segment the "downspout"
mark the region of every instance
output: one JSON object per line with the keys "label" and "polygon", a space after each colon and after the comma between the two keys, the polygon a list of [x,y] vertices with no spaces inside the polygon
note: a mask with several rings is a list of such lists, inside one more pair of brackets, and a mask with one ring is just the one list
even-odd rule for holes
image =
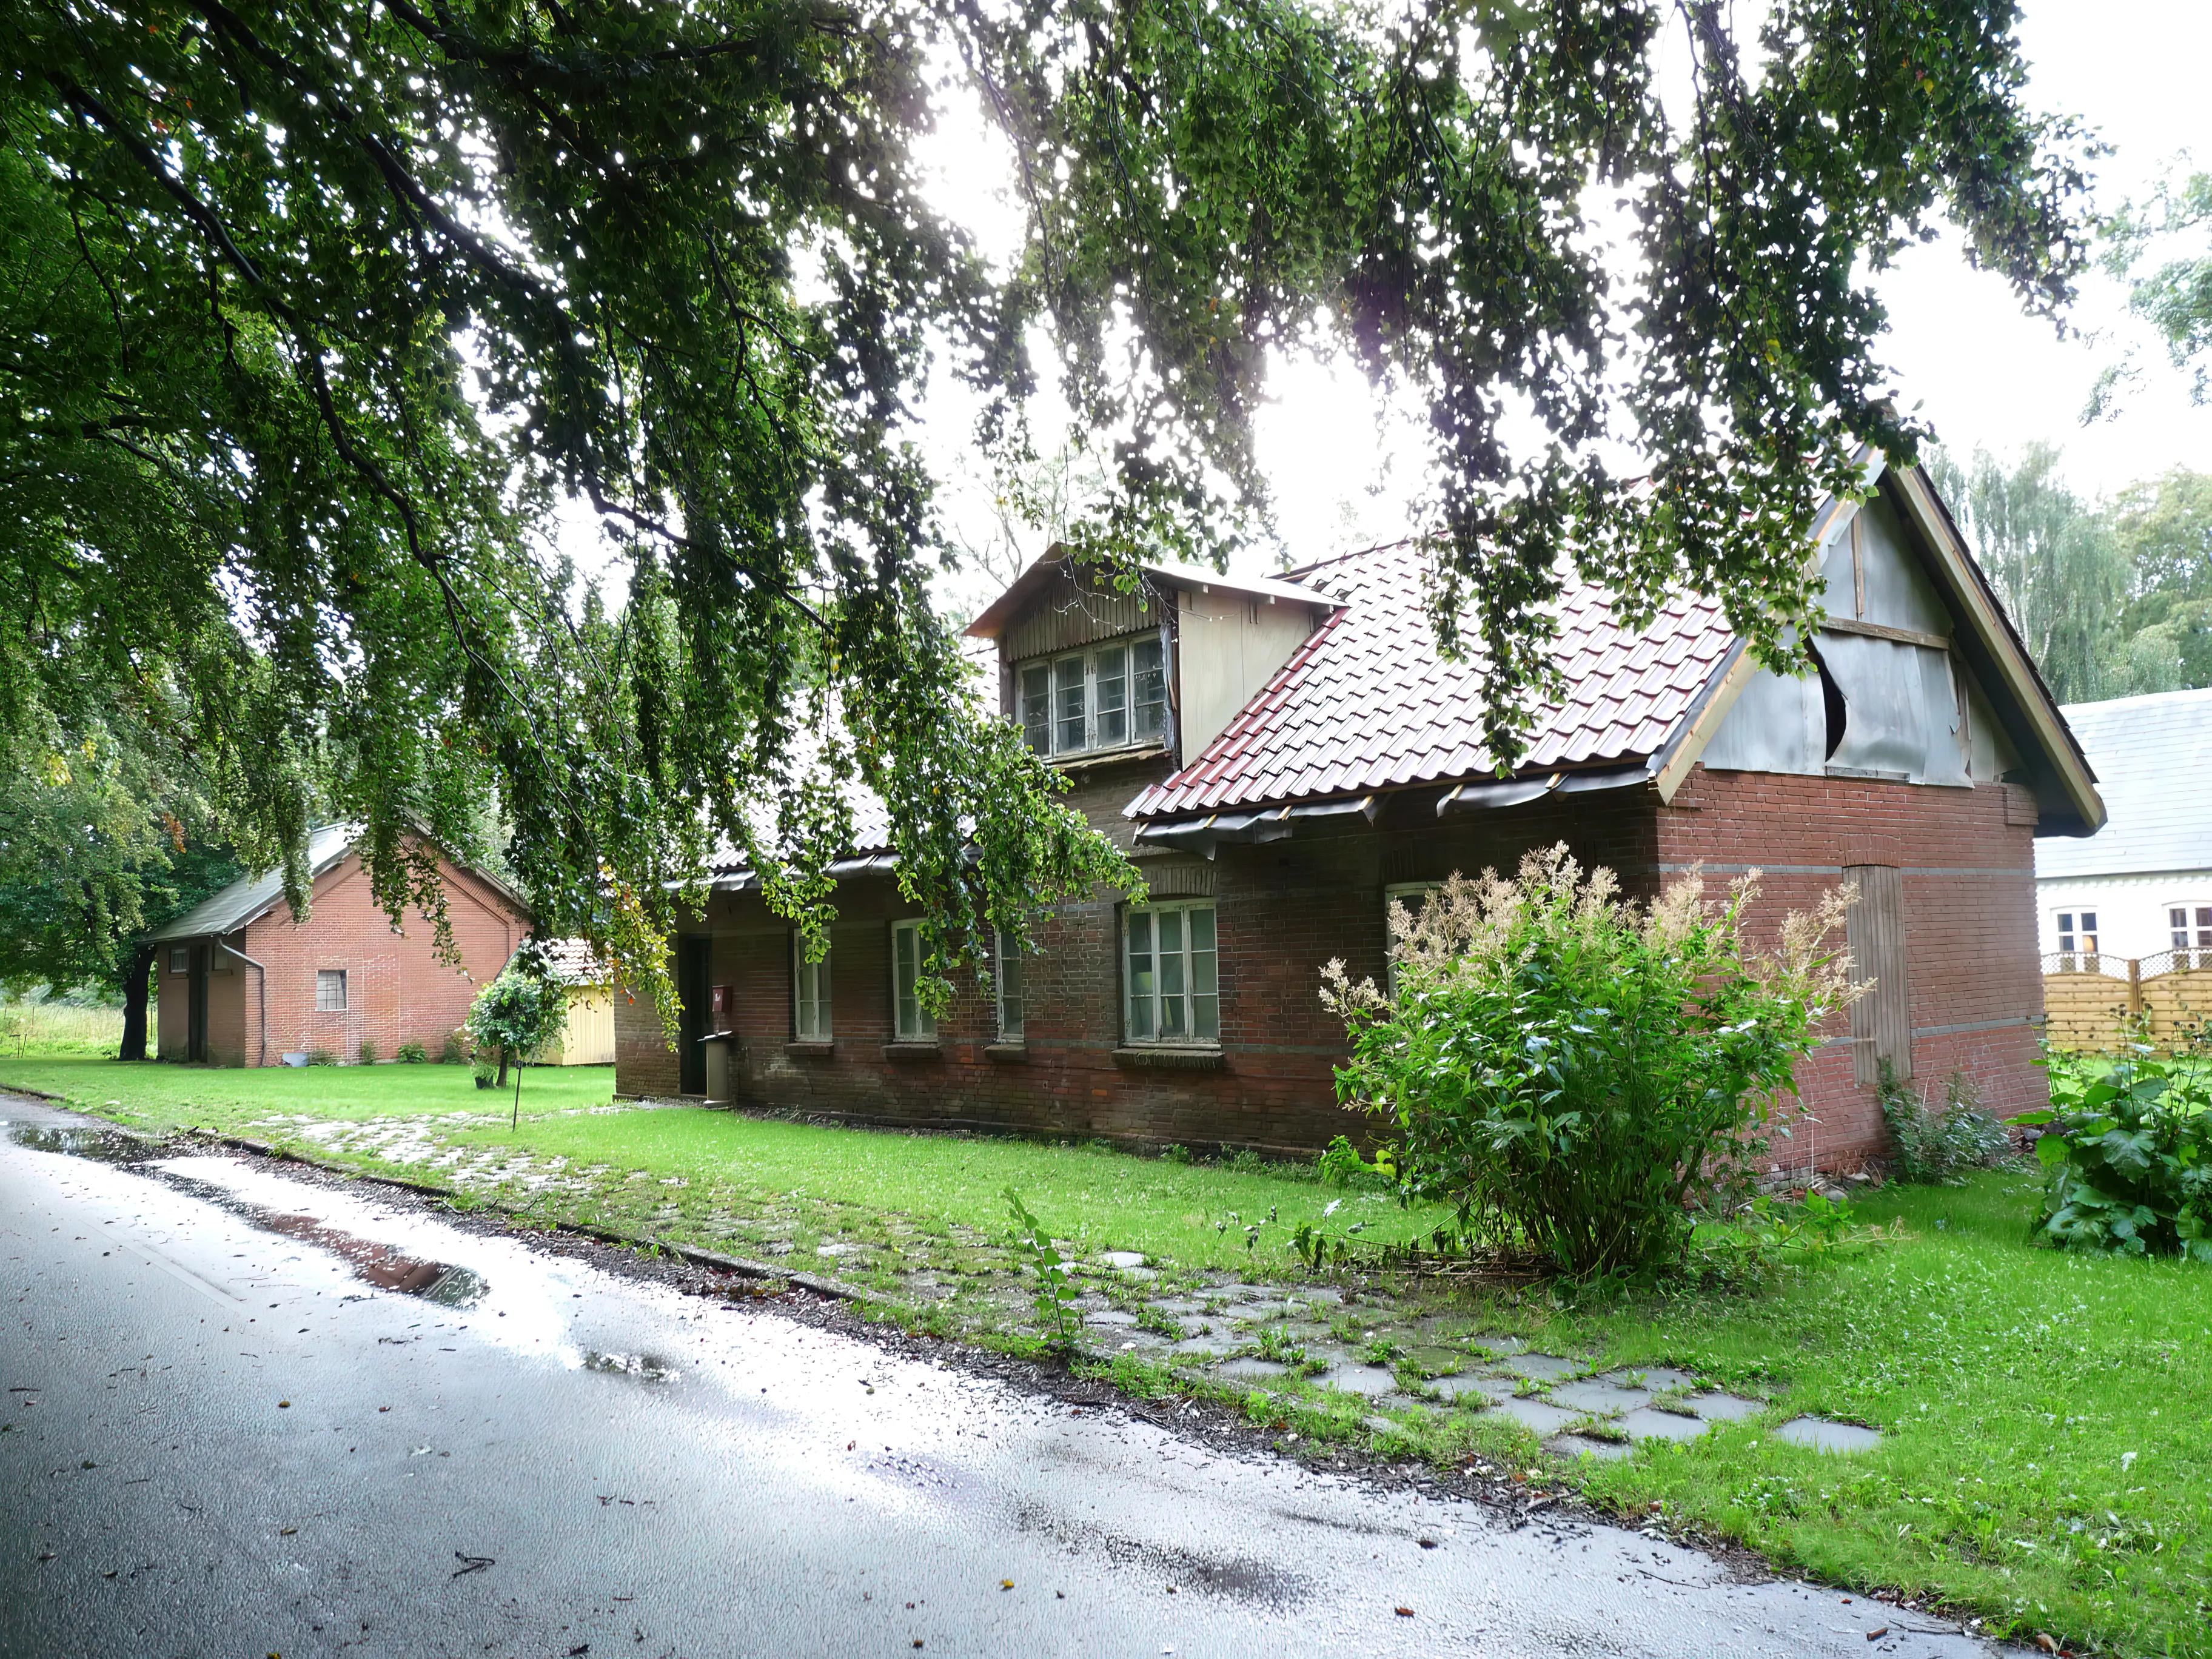
{"label": "downspout", "polygon": [[264,964],[231,946],[218,936],[216,941],[219,946],[242,962],[257,969],[259,1012],[259,1037],[258,1068],[266,1068],[266,969]]}

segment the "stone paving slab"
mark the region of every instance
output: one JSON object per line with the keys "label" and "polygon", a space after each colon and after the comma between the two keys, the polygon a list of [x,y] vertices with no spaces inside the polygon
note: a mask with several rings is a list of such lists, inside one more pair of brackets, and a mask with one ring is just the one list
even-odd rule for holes
{"label": "stone paving slab", "polygon": [[1217,1376],[1248,1380],[1271,1379],[1288,1375],[1291,1368],[1287,1364],[1260,1358],[1246,1357],[1227,1360],[1217,1368]]}
{"label": "stone paving slab", "polygon": [[1777,1438],[1789,1443],[1810,1447],[1826,1453],[1855,1453],[1875,1449],[1881,1443],[1881,1432],[1862,1425],[1806,1416],[1787,1421],[1774,1431]]}
{"label": "stone paving slab", "polygon": [[1710,1425],[1698,1418],[1681,1416],[1648,1407],[1632,1411],[1618,1419],[1614,1425],[1635,1440],[1656,1439],[1676,1441],[1697,1438],[1708,1431]]}
{"label": "stone paving slab", "polygon": [[1370,1365],[1352,1365],[1333,1370],[1317,1379],[1321,1386],[1352,1393],[1371,1396],[1386,1393],[1395,1388],[1395,1376],[1387,1368]]}
{"label": "stone paving slab", "polygon": [[1583,1419],[1588,1414],[1557,1407],[1538,1399],[1515,1396],[1498,1401],[1492,1408],[1499,1413],[1523,1425],[1539,1436],[1553,1434]]}
{"label": "stone paving slab", "polygon": [[1504,1368],[1532,1380],[1553,1381],[1572,1376],[1583,1368],[1575,1360],[1558,1356],[1536,1352],[1519,1352],[1506,1359]]}
{"label": "stone paving slab", "polygon": [[1648,1404],[1652,1396],[1647,1389],[1619,1386],[1601,1379],[1593,1379],[1557,1385],[1551,1389],[1549,1396],[1553,1402],[1597,1415],[1610,1415],[1630,1411]]}
{"label": "stone paving slab", "polygon": [[1470,1396],[1479,1396],[1492,1401],[1510,1397],[1520,1387],[1519,1379],[1506,1376],[1461,1375],[1432,1379],[1429,1386],[1449,1401],[1456,1401]]}
{"label": "stone paving slab", "polygon": [[1708,1421],[1736,1421],[1755,1415],[1765,1409],[1765,1402],[1733,1395],[1722,1391],[1690,1395],[1684,1403],[1701,1418]]}
{"label": "stone paving slab", "polygon": [[1138,1322],[1138,1316],[1121,1310],[1109,1309],[1090,1312],[1085,1316],[1085,1324],[1103,1327],[1135,1327]]}
{"label": "stone paving slab", "polygon": [[1568,1457],[1588,1455],[1610,1461],[1627,1458],[1634,1454],[1632,1443],[1606,1439],[1583,1434],[1568,1433],[1553,1436],[1542,1443],[1545,1449],[1557,1455]]}

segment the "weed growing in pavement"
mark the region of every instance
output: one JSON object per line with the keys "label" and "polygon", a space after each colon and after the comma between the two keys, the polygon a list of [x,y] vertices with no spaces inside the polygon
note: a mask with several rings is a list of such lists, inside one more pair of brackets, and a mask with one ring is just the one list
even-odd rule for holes
{"label": "weed growing in pavement", "polygon": [[1304,1367],[1307,1362],[1307,1352],[1304,1345],[1291,1336],[1286,1322],[1282,1324],[1272,1324],[1261,1326],[1256,1338],[1259,1358],[1292,1367]]}
{"label": "weed growing in pavement", "polygon": [[1048,1229],[1025,1206],[1015,1188],[1010,1186],[1003,1193],[1014,1223],[1012,1236],[1016,1251],[1037,1275],[1035,1299],[1037,1312],[1062,1351],[1073,1350],[1078,1328],[1076,1307],[1080,1293],[1074,1279],[1074,1257],[1059,1249]]}

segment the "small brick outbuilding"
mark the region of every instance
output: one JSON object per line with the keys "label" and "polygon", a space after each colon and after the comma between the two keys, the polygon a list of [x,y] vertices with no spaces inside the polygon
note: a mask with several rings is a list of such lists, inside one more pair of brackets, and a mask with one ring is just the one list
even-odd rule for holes
{"label": "small brick outbuilding", "polygon": [[359,1060],[365,1042],[378,1059],[391,1060],[403,1043],[419,1043],[435,1059],[483,984],[495,977],[530,931],[530,919],[518,896],[495,878],[441,856],[439,866],[460,965],[438,956],[430,919],[410,908],[398,929],[374,898],[357,847],[358,829],[343,824],[318,829],[309,840],[310,912],[304,922],[292,920],[277,873],[241,880],[204,901],[153,935],[159,1059],[244,1066],[277,1065],[286,1054],[325,1054],[345,1064]]}
{"label": "small brick outbuilding", "polygon": [[1480,730],[1481,664],[1443,658],[1428,626],[1419,550],[1382,547],[1260,581],[1152,567],[1134,594],[1110,591],[1049,556],[1026,572],[969,629],[994,651],[998,708],[1073,784],[1065,799],[1133,856],[1151,889],[1142,907],[1104,889],[1042,920],[1036,954],[1000,957],[995,979],[933,1023],[914,1000],[913,908],[898,894],[881,805],[860,799],[826,961],[809,963],[738,860],[717,864],[712,899],[675,941],[684,1042],[672,1053],[644,998],[617,997],[617,1088],[631,1095],[708,1095],[713,1049],[715,1098],[884,1122],[1310,1151],[1351,1128],[1332,1086],[1346,1036],[1317,998],[1322,965],[1341,957],[1355,976],[1386,975],[1387,903],[1560,840],[1644,897],[1694,863],[1719,881],[1760,867],[1763,926],[1847,887],[1853,957],[1878,985],[1800,1074],[1805,1117],[1784,1156],[1795,1166],[1844,1167],[1884,1149],[1874,1087],[1881,1061],[1937,1086],[1955,1069],[2006,1114],[2040,1103],[2033,838],[2094,832],[2105,813],[2083,756],[1924,473],[1886,471],[1865,504],[1829,503],[1808,555],[1828,580],[1818,675],[1797,680],[1761,669],[1710,601],[1678,599],[1643,629],[1623,628],[1602,592],[1575,587],[1559,605],[1563,702],[1535,711],[1526,762],[1500,781]]}

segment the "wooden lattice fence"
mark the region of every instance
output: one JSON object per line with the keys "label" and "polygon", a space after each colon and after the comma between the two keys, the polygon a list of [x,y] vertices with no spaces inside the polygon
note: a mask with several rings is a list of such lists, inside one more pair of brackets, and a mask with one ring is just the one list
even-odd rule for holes
{"label": "wooden lattice fence", "polygon": [[2138,959],[2087,953],[2051,953],[2043,957],[2046,1036],[2055,1046],[2086,1053],[2111,1050],[2124,1041],[2146,1041],[2169,1053],[2186,1048],[2203,1033],[2212,1013],[2212,951],[2171,951]]}

